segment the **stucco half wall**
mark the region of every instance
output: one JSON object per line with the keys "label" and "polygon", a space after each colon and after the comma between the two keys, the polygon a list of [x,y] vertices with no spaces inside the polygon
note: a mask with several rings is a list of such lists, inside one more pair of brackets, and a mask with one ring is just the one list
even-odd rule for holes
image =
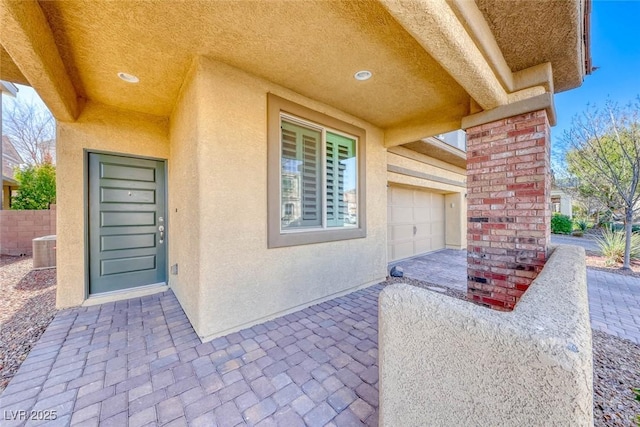
{"label": "stucco half wall", "polygon": [[556,425],[593,426],[592,377],[592,348],[588,306],[584,249],[572,246],[557,246],[540,274],[512,312],[497,312],[468,302],[404,284],[388,286],[380,293],[379,307],[380,426],[464,425],[469,426],[488,426]]}
{"label": "stucco half wall", "polygon": [[[170,283],[199,336],[206,340],[246,327],[360,287],[384,280],[386,273],[386,157],[382,130],[362,120],[228,65],[202,57],[195,60],[171,119],[171,158],[169,174],[170,265],[178,264],[178,275],[170,275]],[[268,249],[267,134],[267,97],[269,93],[364,129],[366,133],[366,206],[366,237],[339,241]]]}

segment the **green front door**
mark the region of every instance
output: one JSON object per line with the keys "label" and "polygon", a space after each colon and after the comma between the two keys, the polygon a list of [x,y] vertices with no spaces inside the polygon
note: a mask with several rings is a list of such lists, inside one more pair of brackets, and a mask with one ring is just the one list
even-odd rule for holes
{"label": "green front door", "polygon": [[97,294],[166,282],[166,234],[165,189],[165,163],[161,161],[120,156],[89,153],[89,263],[90,275],[89,294]]}

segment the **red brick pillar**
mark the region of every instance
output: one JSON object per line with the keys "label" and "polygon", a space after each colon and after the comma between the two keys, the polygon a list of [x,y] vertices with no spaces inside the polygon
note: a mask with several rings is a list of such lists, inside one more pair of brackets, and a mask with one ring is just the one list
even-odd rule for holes
{"label": "red brick pillar", "polygon": [[504,119],[467,129],[467,157],[468,253],[468,297],[475,302],[499,310],[511,311],[545,264],[550,236],[550,129],[546,111],[542,110]]}

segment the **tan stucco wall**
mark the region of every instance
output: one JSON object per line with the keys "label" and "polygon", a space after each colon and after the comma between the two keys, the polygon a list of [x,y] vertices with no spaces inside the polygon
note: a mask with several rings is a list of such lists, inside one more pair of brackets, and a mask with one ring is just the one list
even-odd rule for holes
{"label": "tan stucco wall", "polygon": [[445,244],[448,249],[467,249],[467,208],[465,192],[445,194]]}
{"label": "tan stucco wall", "polygon": [[561,190],[555,189],[557,190],[551,190],[551,198],[560,197],[560,213],[567,216],[572,217],[572,199],[570,195]]}
{"label": "tan stucco wall", "polygon": [[556,425],[593,426],[592,379],[592,350],[587,293],[584,249],[572,246],[558,246],[537,278],[512,312],[498,312],[458,299],[404,284],[388,286],[380,294],[379,311],[380,426],[460,425],[471,426],[491,426]]}
{"label": "tan stucco wall", "polygon": [[[406,173],[401,173],[393,171],[387,171],[387,177],[389,184],[409,186],[437,192],[445,195],[445,242],[447,248],[456,249],[466,249],[466,171],[461,168],[403,147],[395,147],[390,149],[386,156],[388,166],[396,166]],[[445,180],[445,182],[426,178],[432,176]]]}
{"label": "tan stucco wall", "polygon": [[[194,90],[186,94],[194,101],[197,118],[197,156],[191,159],[198,171],[199,217],[199,262],[189,262],[190,251],[172,252],[171,264],[179,262],[179,275],[171,277],[171,282],[184,286],[186,277],[190,277],[188,286],[199,286],[198,301],[200,308],[197,321],[192,318],[197,333],[206,339],[261,321],[345,291],[384,279],[386,272],[386,157],[381,130],[363,121],[229,66],[202,58],[195,65],[197,69],[193,79]],[[271,249],[267,247],[267,96],[268,92],[366,129],[366,185],[367,237],[343,241]],[[187,174],[178,176],[173,175],[170,188],[183,188],[194,185]],[[176,132],[178,114],[174,114],[172,124],[172,162],[178,144],[187,142],[173,141],[173,136],[187,131]],[[195,213],[181,219],[175,219],[192,225]],[[170,210],[174,212],[176,199],[171,197]]]}
{"label": "tan stucco wall", "polygon": [[[170,191],[168,207],[169,215],[168,235],[169,251],[169,266],[178,264],[178,274],[169,274],[169,284],[193,325],[199,324],[200,292],[200,238],[208,238],[200,234],[201,213],[200,208],[201,204],[199,191],[201,182],[198,177],[199,167],[199,145],[198,140],[199,122],[208,120],[201,116],[197,100],[199,87],[196,78],[197,67],[193,66],[188,75],[170,119],[170,149],[171,159],[169,163],[168,178]],[[208,167],[214,167],[211,160]],[[205,188],[211,184],[204,182]]]}
{"label": "tan stucco wall", "polygon": [[120,110],[99,104],[89,102],[76,122],[58,122],[57,127],[57,272],[57,306],[62,308],[81,304],[85,298],[85,277],[86,273],[85,254],[85,149],[167,159],[169,154],[168,133],[168,121],[163,118]]}

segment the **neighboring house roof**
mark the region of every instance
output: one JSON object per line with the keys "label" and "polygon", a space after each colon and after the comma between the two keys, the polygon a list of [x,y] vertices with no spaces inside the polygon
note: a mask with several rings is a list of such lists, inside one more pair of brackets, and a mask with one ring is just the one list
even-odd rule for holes
{"label": "neighboring house roof", "polygon": [[15,183],[14,176],[14,172],[15,168],[24,163],[24,161],[18,152],[8,136],[4,135],[2,137],[2,174],[4,180],[11,180]]}
{"label": "neighboring house roof", "polygon": [[[167,118],[173,110],[194,57],[203,56],[265,79],[294,92],[360,118],[384,130],[387,148],[417,141],[424,138],[503,117],[537,109],[547,109],[551,124],[555,122],[552,93],[579,86],[588,71],[589,41],[589,0],[550,2],[484,0],[399,2],[392,0],[361,2],[188,2],[161,1],[127,3],[129,20],[122,17],[121,2],[5,2],[4,25],[12,36],[2,41],[0,77],[22,82],[26,79],[38,92],[59,121],[75,121],[87,100],[128,110]],[[116,76],[119,72],[133,73],[140,79],[138,84],[125,83]],[[355,81],[353,73],[365,69],[372,71],[374,77],[364,82]],[[32,46],[51,46],[46,56]],[[112,61],[114,52],[122,52],[121,61]],[[44,26],[51,31],[37,30]]]}

